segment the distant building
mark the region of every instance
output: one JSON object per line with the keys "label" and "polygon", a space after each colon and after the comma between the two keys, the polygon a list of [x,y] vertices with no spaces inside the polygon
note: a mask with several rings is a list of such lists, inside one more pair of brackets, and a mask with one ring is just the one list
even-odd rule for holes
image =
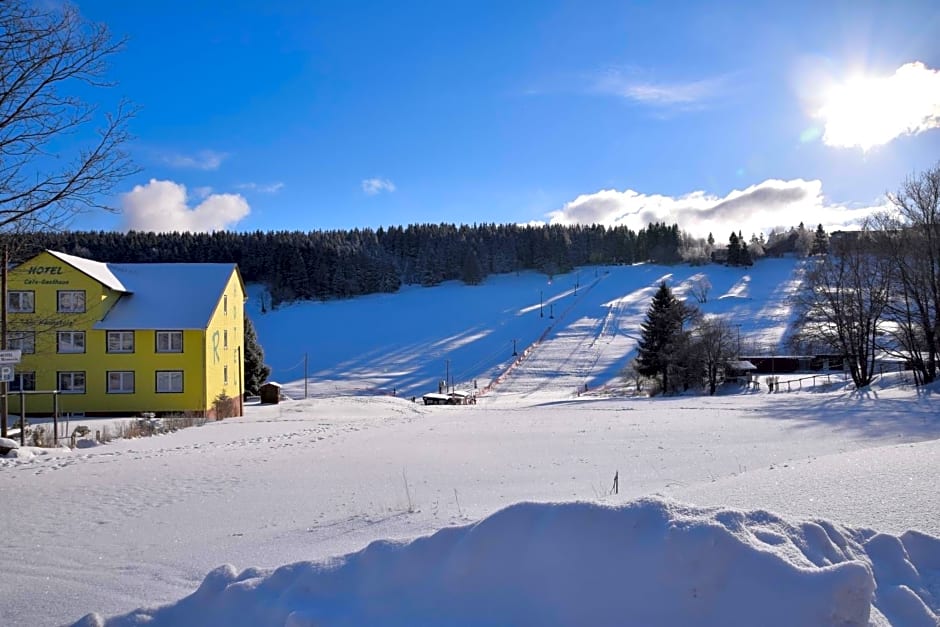
{"label": "distant building", "polygon": [[[144,412],[169,413],[193,413],[214,418],[216,399],[223,395],[232,399],[228,410],[235,415],[242,415],[245,288],[236,264],[153,263],[125,264],[104,263],[53,251],[45,251],[9,271],[7,299],[8,323],[7,348],[22,350],[22,363],[15,366],[15,377],[10,386],[10,412],[19,413],[19,391],[59,391],[59,411],[97,415],[131,415]],[[25,400],[27,414],[50,414],[53,408],[52,395],[30,394]]]}
{"label": "distant building", "polygon": [[789,233],[780,236],[767,244],[764,248],[766,257],[780,257],[789,254],[793,254],[797,252],[799,237],[799,232],[792,229]]}

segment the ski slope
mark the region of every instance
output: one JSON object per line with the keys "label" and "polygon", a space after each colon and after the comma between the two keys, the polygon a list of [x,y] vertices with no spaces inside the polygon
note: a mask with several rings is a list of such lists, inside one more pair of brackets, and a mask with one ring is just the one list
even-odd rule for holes
{"label": "ski slope", "polygon": [[[803,262],[794,258],[764,259],[750,268],[732,268],[714,264],[699,267],[650,265],[588,267],[554,277],[532,272],[488,277],[482,285],[469,287],[457,282],[429,288],[409,286],[397,294],[384,294],[343,301],[295,303],[261,315],[258,287],[252,287],[249,308],[274,379],[282,383],[293,398],[304,397],[304,359],[307,363],[306,396],[393,394],[409,397],[437,391],[440,380],[464,390],[486,390],[485,398],[543,395],[566,399],[587,387],[594,389],[616,383],[621,370],[634,355],[641,323],[658,284],[664,280],[678,296],[700,307],[704,312],[725,317],[740,332],[742,351],[780,351],[794,316],[793,295],[800,286]],[[705,279],[712,285],[705,303],[697,303],[690,293],[693,284]]]}

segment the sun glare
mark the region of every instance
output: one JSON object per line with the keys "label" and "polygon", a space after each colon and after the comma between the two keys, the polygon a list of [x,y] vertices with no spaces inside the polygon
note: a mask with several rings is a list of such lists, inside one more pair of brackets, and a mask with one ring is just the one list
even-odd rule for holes
{"label": "sun glare", "polygon": [[865,150],[884,144],[903,134],[914,134],[940,126],[940,73],[927,68],[921,63],[910,63],[899,68],[892,76],[858,75],[831,86],[818,113],[825,123],[823,142],[829,145],[841,147],[860,147]]}

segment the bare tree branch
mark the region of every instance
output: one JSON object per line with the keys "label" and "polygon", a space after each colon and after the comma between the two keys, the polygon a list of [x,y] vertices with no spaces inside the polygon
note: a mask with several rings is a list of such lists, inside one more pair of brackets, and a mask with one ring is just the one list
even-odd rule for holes
{"label": "bare tree branch", "polygon": [[[0,2],[0,231],[25,231],[24,227],[56,228],[64,224],[77,213],[94,208],[108,209],[107,196],[118,181],[137,170],[125,149],[129,138],[127,124],[137,110],[126,102],[121,102],[112,113],[100,114],[98,105],[84,100],[76,94],[90,94],[90,89],[112,85],[104,78],[110,57],[123,48],[124,40],[112,38],[106,26],[85,21],[74,7],[42,8],[24,0]],[[64,147],[74,145],[73,153],[70,157]]]}

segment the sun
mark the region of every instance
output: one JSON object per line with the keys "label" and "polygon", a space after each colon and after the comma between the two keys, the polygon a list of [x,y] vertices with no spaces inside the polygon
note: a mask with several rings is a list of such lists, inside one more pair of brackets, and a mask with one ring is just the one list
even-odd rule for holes
{"label": "sun", "polygon": [[828,145],[840,147],[859,147],[866,151],[876,146],[883,145],[904,134],[914,134],[940,126],[940,75],[919,63],[908,63],[890,75],[856,74],[838,83],[834,82],[824,91],[823,103],[818,112],[825,125],[823,140]]}
{"label": "sun", "polygon": [[885,97],[879,89],[878,80],[862,76],[858,76],[831,87],[819,112],[825,123],[824,141],[828,144],[838,146],[859,146],[866,150],[889,140],[891,133],[882,122],[885,118],[884,113],[890,106],[889,98]]}

